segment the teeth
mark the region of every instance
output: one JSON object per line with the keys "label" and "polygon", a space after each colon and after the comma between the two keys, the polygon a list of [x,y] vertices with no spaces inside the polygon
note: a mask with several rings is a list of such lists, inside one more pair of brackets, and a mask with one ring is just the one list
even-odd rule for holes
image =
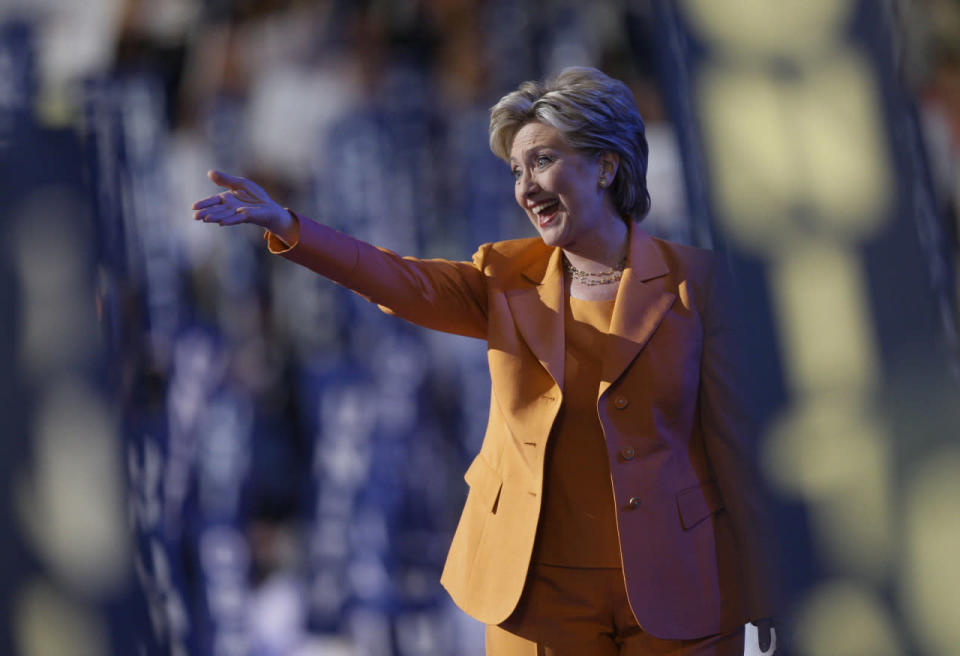
{"label": "teeth", "polygon": [[539,215],[545,209],[554,205],[559,202],[555,200],[550,200],[538,204],[532,207],[531,210],[533,213]]}

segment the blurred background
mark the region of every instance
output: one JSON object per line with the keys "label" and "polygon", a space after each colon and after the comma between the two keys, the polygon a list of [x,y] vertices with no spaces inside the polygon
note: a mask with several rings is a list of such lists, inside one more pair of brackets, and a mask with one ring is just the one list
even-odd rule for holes
{"label": "blurred background", "polygon": [[255,179],[280,202],[356,236],[404,254],[467,260],[481,242],[534,234],[513,200],[510,172],[487,149],[488,108],[519,83],[574,65],[596,66],[631,86],[647,124],[653,209],[643,226],[657,236],[722,251],[739,286],[751,336],[762,437],[756,451],[777,499],[786,610],[778,625],[795,653],[827,656],[960,655],[960,513],[960,417],[956,272],[960,191],[960,4],[952,0],[593,0],[85,0],[2,0],[0,7],[0,193],[5,254],[0,260],[0,348],[10,373],[1,379],[0,652],[25,656],[188,655],[242,656],[482,655],[483,627],[457,610],[439,586],[440,569],[467,489],[461,476],[483,437],[489,396],[484,343],[413,328],[303,269],[267,254],[259,230],[194,224],[190,204],[217,191],[204,175],[211,167]]}

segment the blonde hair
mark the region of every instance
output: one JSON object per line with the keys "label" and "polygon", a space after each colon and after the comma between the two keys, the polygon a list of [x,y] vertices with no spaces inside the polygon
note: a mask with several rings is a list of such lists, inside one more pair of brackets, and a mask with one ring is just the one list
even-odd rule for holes
{"label": "blonde hair", "polygon": [[619,155],[619,167],[610,188],[615,205],[621,215],[640,221],[650,209],[650,198],[646,183],[648,151],[643,122],[631,92],[624,83],[590,67],[572,67],[565,69],[557,76],[544,82],[528,81],[521,84],[518,89],[502,97],[491,109],[489,134],[491,151],[501,159],[509,161],[514,136],[524,124],[535,121],[554,127],[573,148],[589,154],[613,152]]}

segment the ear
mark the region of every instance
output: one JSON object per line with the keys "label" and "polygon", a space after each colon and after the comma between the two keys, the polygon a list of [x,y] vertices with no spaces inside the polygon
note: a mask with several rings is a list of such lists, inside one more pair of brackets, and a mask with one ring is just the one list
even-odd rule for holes
{"label": "ear", "polygon": [[602,151],[598,157],[599,171],[599,178],[606,181],[603,186],[609,187],[612,183],[618,170],[620,157],[618,153],[611,151]]}

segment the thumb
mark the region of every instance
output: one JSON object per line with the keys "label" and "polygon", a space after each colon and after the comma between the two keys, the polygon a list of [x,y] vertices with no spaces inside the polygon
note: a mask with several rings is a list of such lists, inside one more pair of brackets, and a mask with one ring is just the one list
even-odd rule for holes
{"label": "thumb", "polygon": [[758,640],[761,651],[766,652],[771,647],[772,639],[772,632],[773,622],[768,618],[757,620],[755,623],[758,627]]}
{"label": "thumb", "polygon": [[229,188],[233,190],[242,189],[246,180],[240,177],[232,176],[217,170],[210,170],[207,174],[210,180],[214,182],[215,184]]}

